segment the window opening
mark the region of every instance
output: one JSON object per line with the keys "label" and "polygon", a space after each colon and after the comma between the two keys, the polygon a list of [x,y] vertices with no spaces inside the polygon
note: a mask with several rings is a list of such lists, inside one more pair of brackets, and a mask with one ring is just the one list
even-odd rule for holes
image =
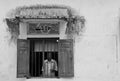
{"label": "window opening", "polygon": [[[32,40],[31,38],[30,43],[30,76],[33,77],[57,77],[58,76],[58,45],[57,40],[59,39],[49,39],[45,38],[47,39],[34,39]],[[45,68],[43,66],[45,62],[47,59],[49,52],[51,55],[51,59],[52,57],[53,61],[54,59],[57,65],[57,70],[55,71],[54,72],[54,76],[49,75],[45,76],[44,73],[43,68],[45,71]]]}

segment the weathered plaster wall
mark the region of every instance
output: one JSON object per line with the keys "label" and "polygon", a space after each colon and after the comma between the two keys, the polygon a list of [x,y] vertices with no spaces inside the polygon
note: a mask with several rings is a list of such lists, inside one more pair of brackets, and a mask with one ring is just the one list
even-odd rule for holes
{"label": "weathered plaster wall", "polygon": [[[120,1],[118,0],[69,0],[1,0],[0,3],[0,11],[1,9],[0,16],[0,65],[0,81],[64,81],[68,80],[75,81],[119,81],[120,79],[120,66],[119,39],[119,15]],[[86,30],[83,35],[77,38],[75,49],[74,61],[75,73],[75,77],[71,79],[22,79],[17,79],[16,76],[16,45],[13,43],[9,44],[8,39],[9,41],[10,35],[10,34],[6,32],[6,28],[7,28],[6,24],[3,23],[3,19],[9,10],[14,8],[18,6],[28,5],[32,5],[35,4],[61,4],[68,5],[76,9],[80,15],[81,15],[85,16],[86,22]]]}

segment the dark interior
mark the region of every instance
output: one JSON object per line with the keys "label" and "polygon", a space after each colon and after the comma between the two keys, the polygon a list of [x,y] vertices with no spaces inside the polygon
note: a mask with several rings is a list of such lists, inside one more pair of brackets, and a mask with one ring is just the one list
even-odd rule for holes
{"label": "dark interior", "polygon": [[[42,48],[44,48],[44,44],[43,43],[45,43],[46,41],[46,44],[48,40],[50,42],[51,41],[55,41],[59,39],[55,38],[57,39],[54,38],[50,39],[45,38],[47,39],[30,39],[30,70],[29,68],[30,72],[30,76],[33,77],[42,77],[42,69],[43,61],[48,58],[47,57],[48,52],[51,52],[52,54],[52,59],[56,60],[58,66],[58,51],[44,51],[46,50],[40,51],[34,51],[35,48],[34,47],[36,40],[38,41],[42,41],[42,44],[43,45]],[[55,76],[58,76],[58,72],[57,73],[56,71]],[[50,49],[50,46],[49,47]]]}

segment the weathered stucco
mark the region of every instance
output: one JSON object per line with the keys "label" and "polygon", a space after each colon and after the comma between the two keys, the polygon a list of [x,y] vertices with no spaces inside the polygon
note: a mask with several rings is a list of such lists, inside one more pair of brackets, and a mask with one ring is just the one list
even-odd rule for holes
{"label": "weathered stucco", "polygon": [[[120,5],[120,1],[118,0],[69,0],[18,0],[1,0],[0,3],[0,11],[1,9],[0,18],[0,45],[0,81],[64,81],[68,80],[73,81],[119,81],[120,79],[120,67],[119,38],[119,15],[120,15],[119,11]],[[33,4],[61,4],[68,5],[76,9],[80,14],[81,15],[85,16],[86,22],[86,30],[83,35],[76,38],[75,51],[74,58],[75,76],[74,78],[64,79],[63,78],[57,79],[42,79],[38,78],[26,79],[20,79],[16,78],[16,55],[17,57],[16,49],[16,45],[13,43],[9,44],[8,39],[9,41],[10,35],[6,30],[7,26],[2,21],[5,16],[9,10],[14,8],[18,6],[28,5],[32,5]]]}

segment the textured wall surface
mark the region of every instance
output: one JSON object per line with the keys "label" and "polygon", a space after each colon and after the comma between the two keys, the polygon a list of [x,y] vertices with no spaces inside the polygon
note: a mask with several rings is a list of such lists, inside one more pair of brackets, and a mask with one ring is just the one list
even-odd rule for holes
{"label": "textured wall surface", "polygon": [[[75,81],[119,81],[120,79],[120,67],[119,38],[119,15],[120,15],[119,11],[120,5],[120,1],[118,0],[69,0],[0,0],[0,49],[0,81],[68,81],[66,80]],[[75,76],[74,78],[66,79],[61,78],[59,79],[38,79],[40,78],[34,79],[36,78],[30,79],[20,79],[16,78],[16,50],[16,44],[12,43],[9,43],[10,35],[6,30],[7,27],[5,23],[3,23],[3,18],[5,18],[10,9],[14,9],[18,6],[30,5],[34,5],[35,4],[61,4],[70,6],[76,9],[76,10],[80,15],[85,16],[86,22],[86,30],[83,35],[77,38],[75,46],[74,62],[75,72]]]}

